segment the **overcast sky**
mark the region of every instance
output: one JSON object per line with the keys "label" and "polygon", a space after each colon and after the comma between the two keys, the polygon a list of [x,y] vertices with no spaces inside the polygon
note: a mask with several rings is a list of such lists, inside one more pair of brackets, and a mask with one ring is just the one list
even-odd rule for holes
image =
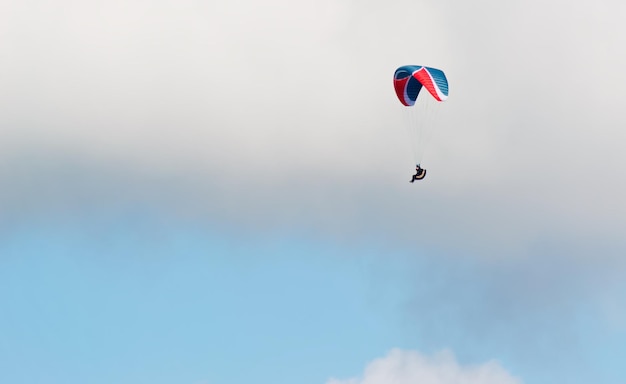
{"label": "overcast sky", "polygon": [[[95,254],[103,245],[101,239],[122,236],[116,228],[135,228],[137,217],[148,216],[145,231],[175,257],[181,252],[168,234],[199,228],[237,243],[281,239],[294,245],[287,253],[300,258],[308,244],[340,249],[351,260],[358,260],[362,249],[375,249],[377,261],[389,259],[415,272],[403,291],[406,296],[398,315],[434,350],[450,348],[459,355],[505,360],[512,366],[511,383],[542,375],[531,350],[542,356],[565,355],[565,363],[551,370],[555,377],[573,361],[585,361],[588,372],[610,371],[605,353],[626,357],[626,349],[603,343],[624,337],[626,331],[625,260],[626,202],[623,96],[626,34],[624,3],[605,0],[589,3],[562,0],[498,1],[251,1],[4,1],[0,1],[0,239],[13,256],[51,257],[46,248],[24,250],[61,223],[72,228],[57,236],[71,244],[68,255]],[[443,68],[451,88],[423,162],[429,176],[418,184],[408,184],[413,166],[399,104],[392,88],[393,70],[408,63]],[[144,254],[145,241],[138,235],[109,253]],[[356,370],[338,379],[361,384],[379,384]],[[361,368],[400,345],[388,345],[361,361]],[[488,352],[472,353],[475,343],[495,346]],[[492,383],[489,378],[466,383]]]}

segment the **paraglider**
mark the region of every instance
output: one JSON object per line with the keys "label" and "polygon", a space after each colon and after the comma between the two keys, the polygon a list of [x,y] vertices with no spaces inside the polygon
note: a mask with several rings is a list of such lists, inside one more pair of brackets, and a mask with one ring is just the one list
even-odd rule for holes
{"label": "paraglider", "polygon": [[426,170],[421,168],[419,164],[417,165],[416,166],[416,174],[412,176],[412,180],[409,182],[413,183],[416,180],[420,180],[424,178],[426,175]]}
{"label": "paraglider", "polygon": [[[426,170],[420,167],[425,148],[433,127],[434,119],[440,103],[446,100],[448,96],[448,81],[443,71],[435,68],[415,65],[407,65],[397,68],[394,74],[394,86],[396,94],[403,107],[406,117],[406,125],[408,129],[416,167],[416,174],[412,176],[411,184],[416,180],[422,180],[426,174]],[[422,88],[426,88],[427,92],[420,92]]]}

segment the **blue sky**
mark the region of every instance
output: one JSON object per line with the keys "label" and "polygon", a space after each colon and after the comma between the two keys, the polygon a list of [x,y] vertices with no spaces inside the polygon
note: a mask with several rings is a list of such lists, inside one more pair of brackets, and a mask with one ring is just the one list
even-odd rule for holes
{"label": "blue sky", "polygon": [[[72,225],[30,227],[14,235],[2,249],[6,257],[3,261],[3,338],[2,342],[3,382],[137,382],[247,382],[251,381],[294,382],[324,382],[330,375],[347,376],[359,371],[364,362],[394,346],[412,345],[417,339],[397,331],[403,327],[397,313],[403,302],[403,291],[409,282],[393,263],[387,266],[377,259],[376,252],[362,250],[351,256],[339,248],[286,238],[263,239],[227,237],[215,231],[185,225],[156,229],[145,220],[129,218],[119,222],[110,223],[97,233],[89,233]],[[395,282],[390,283],[372,277],[380,265]],[[165,237],[155,241],[151,232],[160,229]]]}
{"label": "blue sky", "polygon": [[[194,0],[58,2],[8,0],[0,9],[0,172],[0,383],[236,383],[411,384],[623,383],[626,337],[625,236],[626,224],[623,89],[626,84],[623,16],[626,6],[614,0],[589,3],[563,0],[497,1],[381,1],[293,0],[198,2]],[[421,184],[408,184],[414,166],[391,81],[394,69],[406,63],[444,68],[450,84],[450,96],[443,106],[423,161],[429,175]],[[400,11],[418,18],[400,23]]]}
{"label": "blue sky", "polygon": [[2,381],[17,383],[142,382],[166,383],[177,382],[200,383],[288,382],[321,383],[332,377],[345,378],[359,375],[365,364],[395,348],[431,353],[450,348],[462,364],[478,364],[496,357],[503,367],[528,382],[546,383],[565,377],[570,383],[598,379],[608,383],[620,381],[625,332],[610,327],[590,300],[579,300],[573,310],[559,308],[521,315],[525,318],[485,319],[486,327],[470,326],[472,316],[487,316],[479,301],[494,299],[483,283],[494,270],[477,264],[451,265],[448,256],[426,251],[422,256],[409,250],[388,252],[371,240],[350,246],[307,239],[295,235],[237,236],[191,222],[168,222],[148,213],[113,219],[96,216],[79,223],[46,221],[22,226],[3,242],[2,279]]}

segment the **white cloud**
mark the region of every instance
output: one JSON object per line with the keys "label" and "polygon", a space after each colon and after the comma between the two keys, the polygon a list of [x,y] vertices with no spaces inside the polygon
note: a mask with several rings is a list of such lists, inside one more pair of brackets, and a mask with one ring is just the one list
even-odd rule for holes
{"label": "white cloud", "polygon": [[[317,229],[367,227],[366,232],[399,234],[405,239],[420,231],[435,246],[455,243],[492,257],[495,251],[526,248],[550,231],[571,237],[590,236],[589,241],[619,241],[626,214],[626,186],[617,175],[624,172],[622,148],[626,119],[620,109],[624,84],[620,2],[603,1],[589,11],[585,3],[487,0],[472,3],[311,1],[229,2],[162,1],[156,2],[93,1],[88,4],[66,0],[61,12],[57,2],[3,2],[0,21],[5,57],[0,63],[0,101],[0,159],[6,166],[34,155],[46,163],[60,152],[122,168],[192,180],[194,190],[218,189],[222,195],[196,193],[193,202],[182,187],[176,200],[189,202],[198,210],[218,211],[237,222],[247,212],[301,220],[301,224],[318,223]],[[390,79],[395,67],[409,62],[444,67],[451,81],[451,95],[425,159],[430,176],[420,185],[408,185],[411,159]],[[275,197],[280,206],[255,199],[242,186],[251,184],[268,199]],[[5,171],[0,182],[15,190],[22,182]],[[27,201],[33,190],[18,190],[10,193]],[[0,210],[31,203],[7,201]],[[298,204],[313,199],[313,210]],[[242,210],[223,211],[241,204]]]}
{"label": "white cloud", "polygon": [[376,360],[367,365],[362,377],[343,380],[332,378],[325,384],[457,384],[522,384],[521,380],[511,375],[494,360],[480,365],[462,365],[457,362],[453,354],[449,351],[444,351],[431,356],[426,356],[418,352],[394,349],[387,356]]}

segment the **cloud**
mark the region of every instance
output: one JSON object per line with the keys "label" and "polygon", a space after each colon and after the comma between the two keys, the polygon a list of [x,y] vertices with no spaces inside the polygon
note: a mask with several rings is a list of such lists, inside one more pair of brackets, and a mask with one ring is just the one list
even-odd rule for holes
{"label": "cloud", "polygon": [[[470,5],[435,2],[352,2],[272,0],[262,6],[243,0],[235,3],[159,2],[65,2],[67,12],[57,12],[57,2],[5,2],[1,21],[7,57],[0,65],[5,76],[0,87],[0,162],[5,170],[0,181],[12,197],[2,200],[0,210],[41,205],[55,209],[55,199],[41,198],[42,191],[65,188],[70,195],[81,189],[78,200],[109,205],[122,204],[129,189],[160,202],[162,211],[188,210],[262,230],[270,219],[277,229],[300,226],[330,236],[354,239],[364,235],[404,244],[420,232],[423,245],[470,250],[475,257],[498,258],[504,252],[523,256],[542,239],[559,237],[581,242],[580,249],[599,243],[621,244],[620,228],[626,225],[625,187],[617,176],[624,171],[620,144],[626,119],[620,110],[623,58],[618,40],[620,3],[605,1],[590,11],[583,3],[501,2],[486,0]],[[446,69],[452,91],[425,160],[429,178],[419,185],[408,185],[412,163],[390,81],[394,68],[404,63],[424,63]],[[94,166],[84,175],[96,184],[108,179],[95,193],[72,185],[81,181],[64,178],[62,186],[58,182],[72,162]],[[154,185],[153,180],[177,180],[176,185]],[[19,175],[29,175],[38,188]]]}
{"label": "cloud", "polygon": [[375,360],[367,365],[362,377],[344,380],[334,379],[328,380],[326,384],[411,384],[415,383],[432,384],[522,384],[521,380],[511,375],[494,360],[480,365],[460,365],[450,351],[444,351],[431,356],[426,356],[414,351],[409,351],[394,349],[386,357]]}

